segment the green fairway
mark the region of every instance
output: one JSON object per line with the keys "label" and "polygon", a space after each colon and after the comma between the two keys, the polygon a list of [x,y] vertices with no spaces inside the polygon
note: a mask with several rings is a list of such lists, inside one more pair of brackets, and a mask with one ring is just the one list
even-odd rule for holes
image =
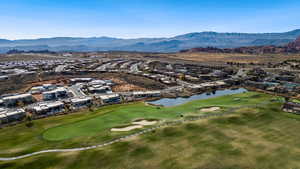
{"label": "green fairway", "polygon": [[[300,146],[299,142],[300,136],[300,116],[282,112],[280,108],[282,104],[272,96],[249,92],[251,93],[241,94],[193,102],[176,107],[159,109],[139,103],[106,107],[98,110],[100,112],[87,112],[75,115],[69,115],[77,120],[71,121],[66,121],[62,122],[60,117],[53,118],[55,125],[48,123],[43,125],[39,124],[39,126],[49,130],[38,129],[32,139],[25,138],[26,128],[19,129],[24,135],[15,135],[16,140],[15,143],[21,143],[21,137],[24,145],[37,144],[36,138],[46,146],[51,147],[59,147],[55,144],[69,145],[65,142],[72,142],[73,146],[77,145],[79,141],[84,142],[99,139],[99,134],[96,134],[96,130],[87,134],[72,135],[66,134],[61,135],[68,139],[59,141],[51,142],[44,140],[38,133],[58,132],[60,130],[67,132],[71,126],[76,127],[81,126],[85,126],[81,132],[88,131],[89,123],[93,129],[96,125],[99,129],[105,131],[116,124],[114,121],[125,123],[133,119],[143,117],[147,118],[168,119],[172,119],[177,118],[180,113],[193,114],[192,112],[197,113],[198,108],[214,105],[220,106],[224,109],[231,107],[237,107],[232,115],[196,121],[159,129],[154,132],[146,134],[130,140],[114,144],[108,147],[80,152],[68,153],[53,153],[36,156],[16,161],[8,162],[0,162],[0,169],[26,169],[30,168],[47,169],[51,168],[62,169],[120,169],[140,169],[145,168],[168,169],[195,169],[199,168],[214,169],[283,169],[300,168]],[[112,124],[100,128],[97,123],[107,122]],[[117,118],[108,118],[109,113],[113,117],[117,115],[123,116],[121,120]],[[105,117],[107,121],[102,121],[100,117]],[[8,147],[7,143],[0,142]],[[17,147],[10,144],[11,148]],[[2,131],[8,132],[8,128]],[[132,113],[132,115],[122,115]]]}
{"label": "green fairway", "polygon": [[[138,118],[166,120],[170,119],[179,118],[181,114],[187,114],[190,112],[197,112],[201,107],[210,106],[223,106],[221,107],[237,106],[241,104],[252,104],[255,102],[259,102],[260,99],[253,101],[255,100],[248,99],[256,95],[253,93],[248,93],[239,95],[241,98],[237,101],[233,101],[235,96],[228,96],[220,97],[217,99],[210,99],[190,102],[185,104],[174,107],[158,108],[154,106],[148,106],[143,103],[138,103],[126,105],[113,109],[107,113],[100,114],[91,118],[82,120],[52,128],[48,129],[43,135],[46,140],[55,141],[63,140],[81,136],[91,136],[117,126],[124,124],[129,124],[133,120]],[[105,110],[106,108],[97,110],[100,111]],[[263,96],[262,99],[266,99]]]}
{"label": "green fairway", "polygon": [[190,116],[203,113],[198,110],[204,107],[217,106],[222,107],[222,111],[234,107],[252,105],[256,105],[273,99],[269,95],[252,92],[239,94],[208,99],[206,100],[193,101],[179,106],[173,107],[158,108],[154,106],[145,105],[143,102],[107,106],[99,108],[93,111],[84,111],[77,113],[61,116],[51,117],[34,121],[34,127],[28,128],[24,123],[18,125],[1,129],[0,136],[0,157],[6,157],[24,154],[45,149],[62,148],[68,148],[88,146],[97,144],[135,132],[136,131],[124,132],[111,132],[110,128],[129,124],[136,119],[156,119],[166,121],[182,118],[181,115]]}

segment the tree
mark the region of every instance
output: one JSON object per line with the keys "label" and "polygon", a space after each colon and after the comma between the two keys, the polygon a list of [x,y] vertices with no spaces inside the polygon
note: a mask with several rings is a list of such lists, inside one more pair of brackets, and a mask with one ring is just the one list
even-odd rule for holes
{"label": "tree", "polygon": [[26,124],[25,125],[29,128],[33,127],[34,125],[33,121],[32,120],[32,114],[31,113],[27,113],[26,116]]}
{"label": "tree", "polygon": [[93,112],[94,111],[93,106],[93,104],[88,104],[88,107],[89,111]]}
{"label": "tree", "polygon": [[284,97],[285,101],[285,102],[289,102],[290,98],[288,97]]}

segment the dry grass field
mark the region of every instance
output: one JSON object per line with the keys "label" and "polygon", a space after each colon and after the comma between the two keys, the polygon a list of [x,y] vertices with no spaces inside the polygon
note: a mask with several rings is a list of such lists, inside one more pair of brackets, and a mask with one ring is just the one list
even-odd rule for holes
{"label": "dry grass field", "polygon": [[259,54],[261,55],[253,54],[249,54],[227,53],[206,53],[202,52],[184,53],[143,53],[117,52],[115,53],[110,53],[105,55],[106,57],[113,58],[124,58],[131,59],[150,60],[154,60],[170,62],[175,63],[189,63],[193,64],[197,63],[212,64],[223,64],[228,62],[245,63],[253,63],[257,64],[268,63],[279,63],[291,59],[295,59],[300,60],[300,54]]}
{"label": "dry grass field", "polygon": [[58,56],[60,55],[48,54],[33,54],[27,53],[29,54],[10,54],[8,55],[4,54],[0,55],[0,62],[7,61],[23,61],[40,60],[45,60],[62,59],[67,59],[66,57]]}
{"label": "dry grass field", "polygon": [[177,53],[175,54],[169,54],[161,55],[161,56],[173,59],[180,59],[194,61],[200,62],[215,63],[237,62],[242,63],[270,63],[268,62],[274,63],[278,63],[288,59],[300,59],[300,54],[265,54],[261,55],[241,54],[236,54],[216,53]]}

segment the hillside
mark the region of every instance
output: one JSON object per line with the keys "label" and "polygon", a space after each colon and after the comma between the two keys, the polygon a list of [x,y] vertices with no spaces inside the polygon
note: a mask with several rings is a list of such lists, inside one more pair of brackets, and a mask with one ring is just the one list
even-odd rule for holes
{"label": "hillside", "polygon": [[106,37],[76,38],[78,37],[60,37],[50,38],[32,39],[12,40],[0,39],[0,52],[3,53],[13,49],[24,50],[39,50],[62,51],[101,51],[112,50],[133,51],[156,52],[176,52],[184,49],[188,49],[198,47],[208,47],[208,46],[220,48],[235,48],[245,46],[257,46],[272,45],[277,46],[284,45],[291,42],[300,36],[300,29],[283,33],[225,33],[209,32],[191,33],[168,38],[147,38],[129,39],[125,39]]}
{"label": "hillside", "polygon": [[300,51],[300,37],[298,37],[295,41],[288,44],[287,47],[289,48],[293,48]]}
{"label": "hillside", "polygon": [[183,53],[190,52],[188,53],[199,52],[218,53],[234,53],[253,54],[271,54],[290,53],[300,53],[300,35],[296,40],[289,43],[285,45],[279,46],[272,45],[262,46],[249,46],[234,48],[227,48],[221,49],[223,48],[209,47],[201,47],[185,50],[180,51]]}

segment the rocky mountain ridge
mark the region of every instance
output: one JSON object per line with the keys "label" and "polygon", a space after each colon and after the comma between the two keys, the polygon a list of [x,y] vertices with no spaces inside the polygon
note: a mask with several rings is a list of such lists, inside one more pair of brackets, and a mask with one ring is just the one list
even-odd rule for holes
{"label": "rocky mountain ridge", "polygon": [[77,52],[88,51],[129,51],[152,52],[177,52],[181,50],[202,47],[206,47],[210,46],[216,48],[237,48],[245,46],[282,46],[291,42],[300,36],[300,29],[281,33],[228,33],[206,32],[202,32],[190,33],[169,38],[148,38],[126,39],[107,37],[92,37],[88,38],[68,37],[43,38],[39,39],[30,39],[12,40],[0,39],[0,53],[4,53],[8,51],[16,49],[17,50],[31,51],[38,50],[47,50],[56,52],[65,51],[73,51]]}

